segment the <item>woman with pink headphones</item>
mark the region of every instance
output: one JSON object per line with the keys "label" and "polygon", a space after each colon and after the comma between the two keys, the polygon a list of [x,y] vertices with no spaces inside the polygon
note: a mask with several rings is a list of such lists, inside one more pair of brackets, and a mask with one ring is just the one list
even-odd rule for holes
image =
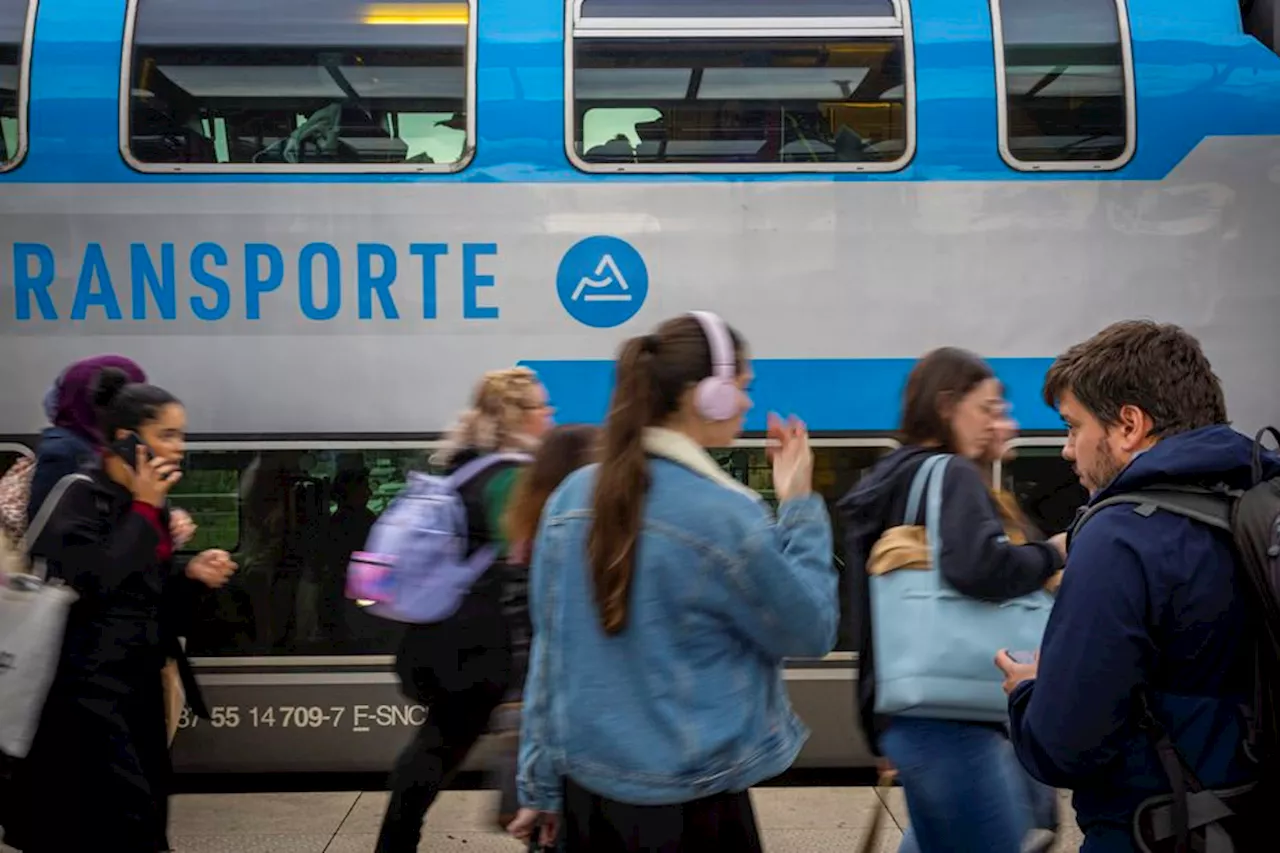
{"label": "woman with pink headphones", "polygon": [[731,446],[750,407],[751,372],[743,339],[714,314],[698,313],[667,321],[652,334],[629,340],[621,351],[601,462],[571,475],[547,502],[534,549],[529,595],[534,637],[525,692],[518,787],[522,808],[510,831],[536,846],[559,842],[564,852],[683,851],[749,853],[762,849],[747,789],[789,768],[808,735],[788,703],[781,670],[786,656],[824,656],[835,644],[839,609],[830,524],[824,502],[812,489],[813,456],[803,424],[770,419],[774,484],[780,503],[776,516],[758,495],[724,473],[706,449]]}

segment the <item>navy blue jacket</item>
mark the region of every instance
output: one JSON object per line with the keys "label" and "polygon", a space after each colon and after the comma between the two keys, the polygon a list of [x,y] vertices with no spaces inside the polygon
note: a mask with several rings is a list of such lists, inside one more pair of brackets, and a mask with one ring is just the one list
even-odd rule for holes
{"label": "navy blue jacket", "polygon": [[[1166,511],[1143,517],[1124,504],[1099,511],[1071,542],[1067,567],[1043,641],[1038,680],[1021,684],[1010,697],[1011,735],[1023,766],[1037,779],[1052,786],[1074,789],[1078,823],[1087,835],[1118,837],[1129,825],[1133,811],[1146,797],[1171,790],[1147,735],[1138,728],[1134,697],[1140,687],[1151,696],[1156,714],[1206,786],[1221,786],[1247,781],[1251,771],[1242,753],[1241,707],[1251,690],[1244,585],[1237,578],[1228,535]],[[1090,499],[1094,503],[1119,493],[1160,484],[1250,486],[1251,440],[1226,426],[1214,426],[1166,438],[1133,460],[1111,484]],[[1280,461],[1270,457],[1268,477],[1280,474]]]}
{"label": "navy blue jacket", "polygon": [[36,465],[33,473],[27,509],[29,522],[33,519],[46,498],[60,479],[90,466],[96,467],[98,459],[94,446],[76,433],[63,428],[53,427],[43,431],[36,450]]}
{"label": "navy blue jacket", "polygon": [[[1027,595],[1041,588],[1063,565],[1056,548],[1043,542],[1017,546],[1008,541],[1000,514],[976,465],[958,456],[949,463],[943,485],[941,514],[942,538],[946,544],[940,571],[947,583],[962,594],[985,601],[1000,602]],[[874,753],[879,755],[878,740],[890,721],[874,713],[875,677],[869,591],[866,562],[875,543],[886,529],[903,523],[911,482],[923,461],[939,451],[908,445],[883,458],[839,504],[844,529],[845,557],[853,635],[859,654],[858,704],[862,729]]]}

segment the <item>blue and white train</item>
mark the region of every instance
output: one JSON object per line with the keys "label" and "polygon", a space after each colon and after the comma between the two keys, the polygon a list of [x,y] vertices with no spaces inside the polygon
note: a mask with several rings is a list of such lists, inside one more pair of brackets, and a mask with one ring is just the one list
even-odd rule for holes
{"label": "blue and white train", "polygon": [[[944,343],[985,352],[1006,380],[1026,437],[1020,458],[1001,474],[1048,529],[1062,528],[1081,496],[1058,454],[1060,422],[1038,398],[1042,375],[1053,355],[1119,317],[1150,316],[1184,325],[1204,341],[1242,428],[1280,421],[1280,396],[1263,380],[1280,362],[1280,64],[1276,0],[279,0],[0,0],[0,448],[7,459],[29,451],[42,424],[41,397],[63,364],[104,350],[130,354],[189,404],[195,440],[179,502],[202,524],[196,545],[231,548],[244,568],[188,639],[214,709],[213,721],[186,719],[175,752],[181,770],[384,770],[422,709],[400,699],[388,666],[395,634],[347,608],[341,594],[341,500],[380,510],[445,429],[481,370],[523,361],[542,373],[562,421],[599,421],[618,342],[681,310],[717,309],[750,338],[758,375],[749,438],[720,454],[729,470],[768,492],[760,435],[766,410],[800,413],[819,435],[819,485],[834,500],[893,442],[899,395],[913,356]],[[836,655],[788,667],[792,699],[815,731],[801,764],[853,768],[869,761],[852,712],[856,661],[845,635]]]}

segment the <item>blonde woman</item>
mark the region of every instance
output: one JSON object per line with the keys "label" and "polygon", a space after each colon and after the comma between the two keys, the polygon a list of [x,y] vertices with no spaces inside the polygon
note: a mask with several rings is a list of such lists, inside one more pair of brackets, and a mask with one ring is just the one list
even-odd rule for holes
{"label": "blonde woman", "polygon": [[[455,615],[440,623],[409,626],[396,655],[396,669],[404,695],[429,707],[426,721],[398,758],[391,777],[392,794],[377,843],[377,853],[411,853],[418,848],[424,818],[442,786],[449,781],[486,728],[492,712],[502,701],[511,678],[512,660],[510,629],[502,607],[502,573],[490,568],[475,584]],[[462,413],[442,449],[431,461],[451,474],[490,453],[533,452],[554,422],[545,389],[531,370],[518,368],[487,373],[476,387],[470,407]],[[506,560],[502,521],[519,465],[503,459],[482,470],[458,487],[468,516],[469,554],[493,543],[499,547],[496,566]]]}

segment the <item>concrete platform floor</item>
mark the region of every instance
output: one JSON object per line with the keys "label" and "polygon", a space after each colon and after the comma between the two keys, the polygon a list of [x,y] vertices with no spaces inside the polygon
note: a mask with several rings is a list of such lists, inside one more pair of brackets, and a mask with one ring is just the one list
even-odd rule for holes
{"label": "concrete platform floor", "polygon": [[[388,794],[381,792],[232,794],[177,796],[173,800],[170,835],[176,853],[371,853]],[[768,853],[842,853],[853,850],[861,840],[880,801],[873,788],[757,788],[752,795]],[[430,813],[420,850],[435,853],[523,853],[521,845],[492,828],[497,794],[481,792],[449,792],[441,796]],[[886,799],[891,819],[883,823],[879,853],[896,853],[907,818],[901,790],[894,789]],[[1065,829],[1053,853],[1076,851],[1080,842],[1068,802],[1063,799]],[[112,849],[108,839],[104,839],[103,853]],[[13,852],[0,842],[0,853]]]}

